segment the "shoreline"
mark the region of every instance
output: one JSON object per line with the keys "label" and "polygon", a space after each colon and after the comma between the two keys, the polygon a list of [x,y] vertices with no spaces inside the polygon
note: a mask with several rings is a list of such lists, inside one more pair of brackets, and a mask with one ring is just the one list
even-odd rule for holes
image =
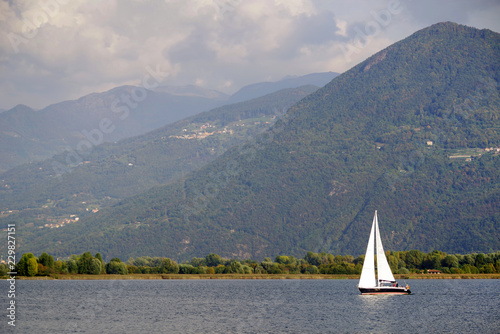
{"label": "shoreline", "polygon": [[[189,280],[196,279],[201,280],[216,279],[255,279],[259,280],[264,279],[352,279],[359,279],[360,275],[333,275],[311,274],[130,274],[126,275],[104,274],[97,275],[79,274],[58,274],[50,276],[37,276],[31,277],[17,276],[15,280],[147,280],[172,279],[176,280],[189,279]],[[394,275],[396,280],[413,279],[500,279],[500,274],[407,274],[403,275]]]}

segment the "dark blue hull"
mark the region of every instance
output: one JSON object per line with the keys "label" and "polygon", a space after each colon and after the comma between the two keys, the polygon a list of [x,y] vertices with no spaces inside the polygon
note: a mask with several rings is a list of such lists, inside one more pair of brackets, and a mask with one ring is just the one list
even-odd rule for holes
{"label": "dark blue hull", "polygon": [[405,287],[380,287],[366,288],[358,287],[362,295],[367,294],[410,294],[411,292],[410,290]]}

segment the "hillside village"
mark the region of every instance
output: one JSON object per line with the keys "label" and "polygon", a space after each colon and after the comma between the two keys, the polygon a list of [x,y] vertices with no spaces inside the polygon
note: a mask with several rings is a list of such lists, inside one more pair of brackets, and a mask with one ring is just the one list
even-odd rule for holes
{"label": "hillside village", "polygon": [[[75,215],[71,215],[70,218],[66,218],[61,220],[56,219],[52,219],[56,222],[52,223],[47,223],[42,226],[37,227],[39,228],[48,228],[52,229],[53,228],[57,228],[62,227],[68,224],[78,222],[80,218]],[[46,219],[49,220],[50,222],[50,219]]]}
{"label": "hillside village", "polygon": [[194,133],[190,133],[189,134],[188,129],[185,128],[181,131],[186,134],[180,135],[172,135],[168,137],[170,138],[185,139],[203,139],[211,135],[218,134],[225,134],[229,133],[231,136],[234,132],[234,131],[225,127],[221,130],[209,132],[206,130],[215,129],[215,125],[208,123],[206,123],[202,125],[198,129],[191,131]]}
{"label": "hillside village", "polygon": [[[200,125],[198,124],[191,124],[190,127],[182,129],[182,134],[178,135],[170,135],[169,138],[174,138],[186,140],[191,139],[204,139],[210,136],[218,134],[223,135],[232,135],[237,132],[241,132],[246,127],[258,127],[261,125],[267,128],[276,120],[277,116],[275,115],[271,117],[266,117],[250,119],[246,119],[244,122],[240,120],[224,126],[222,126],[207,122]],[[217,128],[222,128],[218,131]]]}

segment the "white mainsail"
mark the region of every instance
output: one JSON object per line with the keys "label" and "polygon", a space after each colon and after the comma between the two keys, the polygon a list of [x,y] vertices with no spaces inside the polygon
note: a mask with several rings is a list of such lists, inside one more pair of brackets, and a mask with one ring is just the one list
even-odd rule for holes
{"label": "white mainsail", "polygon": [[[387,281],[394,282],[395,280],[385,255],[382,244],[379,231],[377,212],[376,210],[371,230],[370,235],[360,279],[358,286],[362,288],[367,288],[380,286],[379,281]],[[375,274],[375,260],[374,256],[375,250],[375,245],[376,243],[377,265],[377,271],[378,281]]]}
{"label": "white mainsail", "polygon": [[377,285],[375,274],[374,246],[375,238],[374,236],[376,227],[375,218],[374,219],[371,230],[368,244],[366,252],[363,266],[358,286],[364,288],[368,288],[373,287]]}

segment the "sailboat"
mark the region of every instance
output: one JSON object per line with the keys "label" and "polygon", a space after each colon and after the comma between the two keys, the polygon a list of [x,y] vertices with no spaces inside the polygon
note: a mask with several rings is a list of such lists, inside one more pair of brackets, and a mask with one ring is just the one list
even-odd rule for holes
{"label": "sailboat", "polygon": [[[400,286],[395,280],[384,252],[380,236],[377,215],[377,211],[375,211],[374,217],[369,239],[364,262],[359,283],[358,288],[362,294],[410,294],[409,286]],[[375,250],[376,248],[377,262],[377,266],[375,266]]]}

